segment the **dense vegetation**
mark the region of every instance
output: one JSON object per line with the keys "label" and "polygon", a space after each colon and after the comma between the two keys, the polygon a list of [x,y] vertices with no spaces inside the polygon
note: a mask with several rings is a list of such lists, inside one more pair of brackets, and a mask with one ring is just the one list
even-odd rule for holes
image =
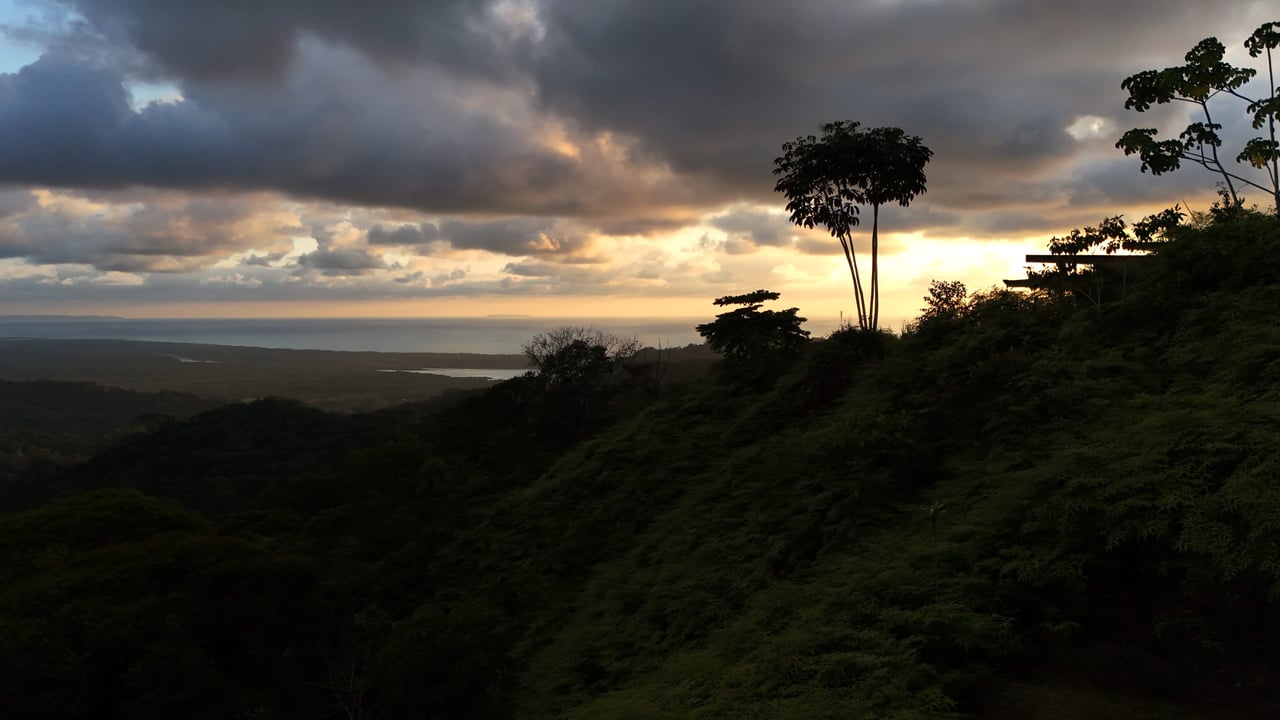
{"label": "dense vegetation", "polygon": [[27,381],[0,380],[0,506],[4,505],[4,498],[25,492],[24,484],[44,484],[47,476],[64,466],[84,460],[123,436],[147,431],[216,407],[217,401],[175,392],[142,393],[81,382]]}
{"label": "dense vegetation", "polygon": [[745,384],[739,363],[714,376],[672,388],[573,346],[554,377],[527,376],[473,394],[361,415],[336,415],[279,399],[229,406],[131,438],[8,501],[0,528],[0,702],[14,717],[225,718],[1069,718],[1264,718],[1280,713],[1275,648],[1280,640],[1280,322],[1280,221],[1239,209],[1166,233],[1152,255],[1121,276],[1066,267],[1045,290],[965,292],[954,283],[936,283],[919,322],[900,336],[853,330],[800,344],[738,343],[772,371]]}

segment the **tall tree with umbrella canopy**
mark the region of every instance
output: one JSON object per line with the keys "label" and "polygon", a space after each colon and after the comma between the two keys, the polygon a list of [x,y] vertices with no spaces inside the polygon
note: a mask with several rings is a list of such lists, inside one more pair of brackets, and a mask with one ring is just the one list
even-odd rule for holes
{"label": "tall tree with umbrella canopy", "polygon": [[[926,189],[925,166],[934,153],[916,136],[908,136],[900,127],[861,128],[860,122],[838,121],[822,125],[822,136],[802,136],[783,145],[783,155],[774,160],[774,174],[779,176],[774,190],[785,194],[791,222],[808,229],[822,224],[840,243],[851,273],[860,329],[877,330],[879,313],[878,253],[878,218],[880,205],[895,201],[904,207]],[[860,205],[871,205],[873,212],[870,293],[864,292],[851,235],[852,228],[858,226]]]}

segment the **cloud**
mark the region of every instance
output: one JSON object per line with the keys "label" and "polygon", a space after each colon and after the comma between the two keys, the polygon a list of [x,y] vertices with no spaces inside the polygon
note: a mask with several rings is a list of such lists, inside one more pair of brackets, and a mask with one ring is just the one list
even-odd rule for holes
{"label": "cloud", "polygon": [[731,240],[747,241],[756,246],[782,247],[790,244],[797,228],[790,223],[786,215],[750,209],[739,208],[726,213],[714,216],[708,219],[708,224],[726,233]]}
{"label": "cloud", "polygon": [[36,202],[35,196],[28,190],[17,190],[0,192],[0,218],[6,218],[30,209]]}
{"label": "cloud", "polygon": [[395,228],[388,228],[379,223],[368,230],[367,237],[369,243],[375,245],[397,245],[402,246],[423,245],[438,239],[440,235],[439,230],[434,223],[426,222],[418,224],[403,224]]}
{"label": "cloud", "polygon": [[381,258],[361,249],[342,248],[330,250],[321,249],[299,256],[298,261],[299,267],[322,271],[324,275],[333,277],[368,274],[372,270],[384,269],[388,267]]}
{"label": "cloud", "polygon": [[287,253],[272,253],[262,255],[254,254],[250,254],[244,257],[241,261],[244,266],[265,267],[271,267],[283,261]]}
{"label": "cloud", "polygon": [[144,284],[144,279],[140,276],[133,273],[114,271],[107,271],[99,273],[61,273],[55,277],[42,279],[38,282],[42,284],[66,287],[81,285],[114,286],[136,287]]}
{"label": "cloud", "polygon": [[[160,13],[152,0],[64,1],[82,15],[76,42],[95,36],[133,51],[105,57],[54,52],[0,82],[0,179],[63,186],[254,189],[365,206],[403,207],[444,213],[523,214],[590,219],[607,232],[662,230],[712,206],[738,199],[771,202],[771,161],[784,141],[837,117],[903,126],[937,151],[922,208],[987,209],[1019,183],[1036,181],[1076,156],[1081,118],[1110,118],[1123,105],[1118,79],[1169,49],[1240,21],[1240,13],[1205,1],[1109,3],[1089,0],[1067,11],[1046,0],[993,0],[979,4],[800,1],[782,6],[761,0],[708,0],[698,3],[604,0],[586,6],[562,0],[485,2],[386,0],[374,11],[354,13],[336,0],[269,0],[242,8],[174,0]],[[153,75],[181,84],[181,99],[133,110],[125,85],[142,72],[134,55],[148,59]],[[1213,27],[1193,11],[1215,7]],[[1047,27],[1071,42],[1045,42]]]}
{"label": "cloud", "polygon": [[561,287],[570,286],[580,287],[606,284],[612,281],[616,273],[615,268],[604,268],[600,269],[573,264],[565,264],[540,260],[524,260],[517,262],[509,263],[503,267],[502,273],[519,278],[536,279],[550,281]]}
{"label": "cloud", "polygon": [[439,234],[454,248],[461,250],[482,250],[498,254],[515,256],[571,254],[585,250],[588,245],[587,238],[580,236],[556,232],[556,221],[544,218],[516,218],[506,220],[479,222],[447,220],[440,224]]}
{"label": "cloud", "polygon": [[488,77],[504,75],[503,58],[509,57],[503,46],[520,41],[523,28],[494,8],[497,3],[468,0],[378,0],[357,12],[344,0],[264,0],[252,3],[209,3],[202,0],[107,0],[60,0],[81,14],[88,30],[105,40],[134,47],[166,74],[190,81],[221,81],[262,82],[278,78],[299,60],[300,46],[309,36],[349,47],[384,63],[445,65],[453,71]]}
{"label": "cloud", "polygon": [[626,155],[626,140],[578,136],[556,145],[557,120],[533,112],[519,87],[460,86],[455,80],[417,67],[392,73],[343,48],[303,41],[300,61],[273,87],[214,84],[185,86],[180,100],[133,109],[122,70],[49,55],[13,74],[0,76],[0,181],[63,187],[122,188],[136,185],[193,190],[275,191],[296,197],[375,207],[398,207],[449,213],[522,214],[607,217],[652,206],[680,207],[686,182],[669,176],[657,160],[641,161]]}
{"label": "cloud", "polygon": [[[43,0],[57,11],[7,33],[44,46],[41,59],[0,78],[0,256],[52,269],[72,285],[22,286],[179,298],[407,297],[500,293],[706,292],[705,283],[814,274],[809,253],[839,259],[839,246],[820,229],[804,231],[787,223],[771,172],[782,143],[838,118],[902,127],[934,149],[927,191],[907,208],[883,208],[885,237],[912,235],[996,240],[1034,233],[1059,233],[1113,213],[1211,195],[1214,178],[1192,169],[1153,179],[1112,147],[1115,133],[1132,126],[1186,124],[1185,112],[1164,108],[1142,115],[1123,110],[1122,77],[1155,64],[1174,64],[1198,39],[1215,33],[1234,48],[1270,10],[1258,4],[1201,0],[936,2],[709,0],[380,0],[356,11],[340,0],[261,0],[252,4],[165,0]],[[143,278],[143,286],[106,286],[75,278],[107,277],[107,272]],[[139,83],[161,83],[170,100],[141,105]],[[1252,133],[1235,114],[1222,118],[1231,134]],[[459,262],[473,269],[452,278]]]}
{"label": "cloud", "polygon": [[821,122],[848,117],[872,125],[897,125],[921,136],[937,154],[929,169],[930,191],[920,202],[955,209],[983,209],[982,196],[1016,197],[1018,184],[1050,173],[1073,157],[1079,146],[1066,131],[1073,117],[1122,113],[1121,78],[1163,55],[1174,61],[1199,38],[1227,28],[1248,28],[1239,7],[1214,16],[1221,5],[1203,1],[1114,3],[1091,0],[1069,8],[1048,1],[1000,0],[978,3],[795,2],[781,5],[763,0],[713,0],[696,4],[605,0],[586,6],[559,0],[545,4],[547,39],[535,65],[541,106],[573,118],[585,128],[622,132],[637,138],[643,151],[670,164],[677,173],[712,179],[747,197],[764,201],[770,188],[769,170],[782,141],[817,131]]}
{"label": "cloud", "polygon": [[205,277],[200,280],[200,284],[213,284],[230,285],[242,287],[260,287],[263,283],[262,279],[255,277],[249,277],[242,273],[237,273],[226,275],[210,275]]}
{"label": "cloud", "polygon": [[183,197],[153,194],[148,203],[106,203],[71,194],[41,190],[21,209],[0,218],[0,257],[23,257],[34,263],[89,265],[99,269],[129,272],[189,272],[216,262],[223,255],[253,248],[270,250],[286,242],[288,228],[273,227],[277,214],[261,209],[252,198]]}

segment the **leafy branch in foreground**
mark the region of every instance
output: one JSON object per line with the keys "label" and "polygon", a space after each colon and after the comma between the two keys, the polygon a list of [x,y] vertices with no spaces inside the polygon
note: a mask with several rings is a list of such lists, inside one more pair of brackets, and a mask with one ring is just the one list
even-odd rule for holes
{"label": "leafy branch in foreground", "polygon": [[[1236,67],[1224,61],[1225,47],[1216,37],[1205,38],[1184,56],[1186,64],[1157,70],[1146,70],[1130,76],[1122,82],[1122,88],[1130,93],[1124,107],[1140,112],[1176,101],[1196,105],[1204,121],[1191,122],[1175,139],[1158,140],[1156,128],[1137,128],[1127,131],[1116,144],[1127,156],[1137,154],[1142,162],[1142,170],[1159,175],[1179,169],[1183,161],[1191,162],[1219,175],[1232,204],[1237,207],[1244,204],[1238,190],[1246,185],[1271,194],[1275,211],[1280,217],[1280,143],[1277,139],[1276,125],[1280,112],[1280,90],[1277,86],[1272,52],[1280,45],[1280,23],[1270,21],[1257,28],[1244,44],[1251,57],[1266,56],[1267,91],[1260,99],[1247,96],[1240,91],[1259,74],[1256,69]],[[1222,94],[1246,102],[1253,129],[1267,128],[1267,136],[1249,139],[1232,164],[1220,154],[1222,123],[1215,121],[1209,102]],[[1260,182],[1236,172],[1237,165],[1245,163],[1264,173],[1265,180]]]}

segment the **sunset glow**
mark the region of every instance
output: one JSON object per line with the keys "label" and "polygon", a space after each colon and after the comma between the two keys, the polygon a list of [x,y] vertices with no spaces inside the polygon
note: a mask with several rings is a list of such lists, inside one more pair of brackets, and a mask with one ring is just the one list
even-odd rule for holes
{"label": "sunset glow", "polygon": [[[853,310],[849,278],[837,245],[821,228],[806,231],[788,223],[770,170],[782,143],[839,117],[902,127],[934,149],[927,191],[908,207],[884,207],[881,285],[886,325],[896,327],[914,316],[931,279],[960,280],[977,290],[1023,274],[1023,254],[1041,250],[1049,237],[1118,213],[1132,220],[1177,203],[1204,211],[1213,200],[1212,178],[1190,169],[1154,179],[1113,147],[1117,134],[1133,124],[1186,120],[1175,112],[1142,117],[1124,111],[1120,80],[1169,47],[1181,48],[1208,34],[1257,22],[1265,8],[1246,3],[1193,21],[1166,10],[1135,25],[1081,6],[1071,20],[1081,29],[1060,46],[1041,42],[1048,15],[943,3],[802,3],[783,17],[763,4],[732,4],[732,12],[630,2],[586,6],[549,0],[488,2],[447,11],[415,6],[402,17],[337,18],[321,7],[263,19],[227,10],[211,28],[202,9],[151,14],[148,3],[115,3],[110,11],[83,0],[0,1],[0,8],[0,300],[6,313],[99,313],[138,317],[251,316],[706,316],[716,296],[767,287],[814,318],[837,318]],[[243,25],[270,42],[248,49],[231,40]],[[232,33],[217,52],[207,33]],[[869,227],[854,240],[866,259]],[[851,46],[843,40],[854,30],[869,41]]]}

